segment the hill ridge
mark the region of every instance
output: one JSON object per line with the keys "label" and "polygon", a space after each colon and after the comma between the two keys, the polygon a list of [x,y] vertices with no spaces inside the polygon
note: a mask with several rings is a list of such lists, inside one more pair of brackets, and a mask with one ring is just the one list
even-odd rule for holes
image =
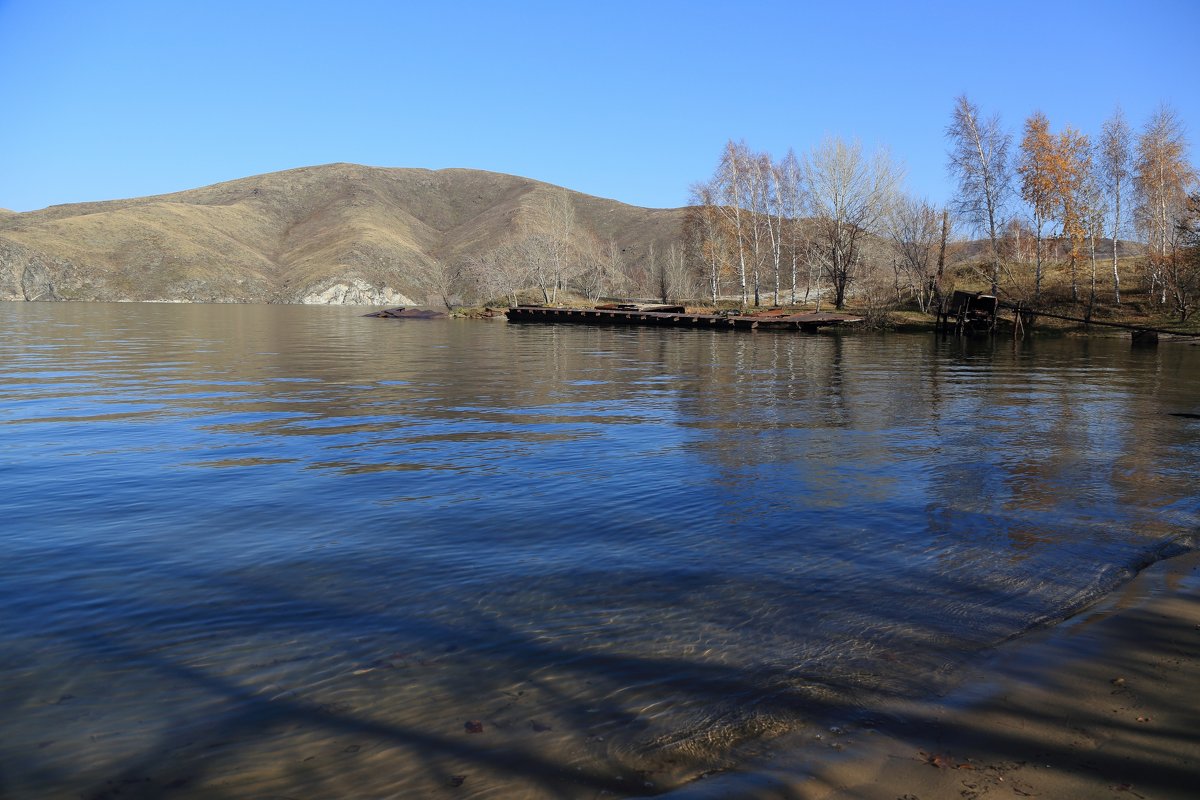
{"label": "hill ridge", "polygon": [[177,300],[203,302],[344,302],[374,304],[421,303],[440,296],[446,269],[457,259],[478,255],[515,234],[528,204],[545,192],[565,192],[572,202],[580,228],[603,241],[612,240],[635,258],[653,245],[664,247],[678,235],[683,209],[645,209],[520,176],[454,167],[441,169],[377,167],[337,162],[237,178],[191,189],[141,197],[53,205],[40,210],[0,214],[0,300]]}

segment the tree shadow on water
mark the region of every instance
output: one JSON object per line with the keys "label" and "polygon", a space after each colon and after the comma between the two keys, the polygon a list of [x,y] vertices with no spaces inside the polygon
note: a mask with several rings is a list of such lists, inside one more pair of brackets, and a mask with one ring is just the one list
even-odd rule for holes
{"label": "tree shadow on water", "polygon": [[[763,735],[762,719],[777,720],[781,727],[845,715],[850,704],[866,708],[910,687],[887,688],[854,671],[809,673],[787,666],[729,664],[665,651],[646,653],[533,634],[464,603],[455,624],[412,617],[383,603],[367,610],[288,586],[286,576],[206,574],[177,568],[163,577],[185,589],[181,595],[198,599],[220,594],[225,605],[287,609],[287,614],[223,621],[222,638],[238,639],[267,631],[293,637],[326,635],[340,641],[401,639],[430,653],[446,653],[449,644],[460,663],[448,673],[423,675],[431,690],[468,690],[482,707],[494,705],[517,683],[538,694],[572,741],[545,746],[534,736],[515,737],[513,724],[534,724],[529,719],[483,710],[477,715],[488,727],[483,737],[466,732],[462,718],[409,720],[368,701],[353,704],[306,699],[305,693],[269,692],[222,674],[219,667],[190,663],[157,636],[176,627],[203,629],[211,612],[198,603],[156,608],[125,604],[127,618],[153,620],[157,630],[128,631],[75,627],[62,634],[82,665],[100,657],[138,675],[149,693],[162,685],[208,698],[203,718],[177,720],[123,761],[68,774],[32,757],[19,786],[82,787],[70,794],[92,800],[160,797],[336,797],[355,792],[358,780],[370,796],[419,796],[413,790],[469,791],[494,785],[499,796],[575,797],[653,795],[670,786],[646,766],[656,764],[678,776],[694,776],[737,764],[728,755],[741,738]],[[629,709],[650,706],[657,697],[697,710],[700,725],[675,737]],[[663,607],[685,607],[704,584],[680,581],[675,593],[659,598]],[[267,765],[244,765],[254,746],[265,741],[282,742]],[[905,579],[925,592],[951,591],[944,578],[930,573]],[[898,629],[907,619],[901,608],[875,609],[876,625]],[[1027,752],[1029,741],[992,735],[988,742],[1014,755]],[[400,671],[381,666],[382,693],[403,687]],[[369,580],[371,567],[347,570],[343,581]],[[602,744],[588,733],[605,725],[618,739]],[[171,693],[165,690],[155,707],[164,717],[171,715]],[[338,680],[349,680],[359,663],[352,657]],[[705,725],[726,725],[721,736],[706,738]],[[307,738],[299,749],[288,742],[301,734]],[[764,582],[762,593],[784,591]],[[472,659],[487,663],[487,668],[472,669]],[[658,748],[652,759],[638,748]],[[1159,773],[1164,781],[1183,777]]]}

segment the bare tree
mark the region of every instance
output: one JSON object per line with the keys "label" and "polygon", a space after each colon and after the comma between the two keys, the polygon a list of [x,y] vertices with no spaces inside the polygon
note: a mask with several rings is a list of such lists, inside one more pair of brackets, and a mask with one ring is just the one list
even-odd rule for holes
{"label": "bare tree", "polygon": [[861,242],[864,236],[873,231],[891,207],[902,174],[885,150],[879,150],[870,160],[863,156],[861,142],[848,142],[831,136],[815,149],[807,161],[805,171],[809,204],[822,244],[828,249],[827,274],[833,286],[835,308],[844,309],[847,292],[862,266]]}
{"label": "bare tree", "polygon": [[558,281],[554,266],[553,247],[549,240],[550,236],[545,231],[527,228],[523,234],[513,240],[503,252],[506,258],[522,260],[526,266],[529,282],[541,291],[543,303],[549,305],[557,302]]}
{"label": "bare tree", "polygon": [[747,230],[753,224],[751,215],[746,209],[748,199],[746,195],[746,173],[749,160],[749,150],[744,142],[735,143],[730,139],[726,145],[716,173],[711,183],[714,190],[717,208],[723,213],[733,232],[736,248],[741,302],[744,307],[748,302],[748,263]]}
{"label": "bare tree", "polygon": [[693,273],[689,270],[684,247],[681,243],[671,242],[665,256],[658,262],[658,293],[662,302],[680,301],[693,297],[696,286]]}
{"label": "bare tree", "polygon": [[[866,324],[870,327],[884,327],[890,322],[890,316],[900,302],[897,291],[898,264],[895,259],[894,250],[885,237],[871,236],[862,238],[857,257],[860,263],[856,273],[855,287],[856,307],[862,310]],[[891,270],[880,267],[891,261]]]}
{"label": "bare tree", "polygon": [[592,234],[578,237],[576,256],[579,262],[580,268],[577,279],[577,288],[590,300],[595,301],[607,294],[618,294],[625,289],[627,280],[623,267],[622,251],[614,239],[602,243]]}
{"label": "bare tree", "polygon": [[693,184],[690,196],[691,204],[685,214],[683,238],[693,259],[699,264],[697,272],[704,275],[704,281],[714,306],[719,302],[723,278],[732,271],[731,243],[732,235],[726,223],[726,217],[716,203],[716,192],[710,183]]}
{"label": "bare tree", "polygon": [[948,209],[943,208],[941,214],[941,221],[937,265],[935,277],[935,301],[940,303],[944,290],[944,275],[948,243],[951,233],[950,215]]}
{"label": "bare tree", "polygon": [[784,158],[775,166],[776,182],[782,239],[786,243],[787,253],[790,263],[790,303],[795,306],[797,300],[798,266],[801,259],[803,247],[802,217],[804,213],[803,168],[793,150],[789,148]]}
{"label": "bare tree", "polygon": [[775,164],[768,154],[764,153],[759,156],[763,188],[764,207],[761,212],[767,228],[771,260],[773,265],[773,304],[778,306],[780,301],[781,275],[783,256],[783,241],[785,221],[783,203],[780,186],[781,178],[779,165]]}
{"label": "bare tree", "polygon": [[769,155],[751,152],[745,143],[730,140],[726,145],[716,173],[709,184],[717,207],[725,217],[736,247],[739,282],[743,306],[748,304],[752,294],[754,305],[760,305],[763,286],[763,271],[772,255],[779,256],[782,241],[776,204],[773,164]]}
{"label": "bare tree", "polygon": [[467,258],[459,263],[459,272],[464,282],[471,287],[475,295],[485,303],[504,298],[511,306],[518,303],[520,291],[529,286],[532,278],[523,248],[516,239],[502,244],[493,250]]}
{"label": "bare tree", "polygon": [[552,305],[558,301],[558,294],[577,273],[579,266],[576,256],[576,218],[574,206],[566,190],[558,189],[540,195],[535,202],[526,208],[522,223],[523,243],[534,269],[534,276],[545,302]]}
{"label": "bare tree", "polygon": [[762,280],[762,271],[766,265],[769,251],[768,244],[770,237],[769,229],[772,223],[769,205],[769,199],[771,192],[771,158],[765,154],[746,152],[746,167],[742,172],[746,182],[744,196],[748,199],[749,225],[744,230],[748,237],[747,248],[751,261],[751,272],[754,306],[761,306]]}
{"label": "bare tree", "polygon": [[903,275],[922,312],[928,312],[937,291],[936,254],[940,252],[942,214],[926,201],[904,196],[896,202],[888,218],[887,230],[896,253],[895,258],[897,277]]}
{"label": "bare tree", "polygon": [[1123,204],[1131,178],[1131,152],[1132,132],[1119,106],[1103,125],[1097,157],[1100,181],[1110,214],[1111,261],[1115,302],[1120,305],[1120,278],[1118,270],[1118,242],[1124,229]]}
{"label": "bare tree", "polygon": [[808,274],[808,281],[804,299],[807,304],[811,292],[815,300],[815,311],[820,311],[823,290],[821,283],[821,277],[829,271],[831,263],[830,252],[819,242],[814,238],[804,240],[804,256]]}
{"label": "bare tree", "polygon": [[1097,281],[1098,273],[1096,240],[1103,235],[1109,214],[1107,197],[1104,191],[1102,169],[1099,162],[1102,156],[1102,148],[1094,147],[1088,153],[1077,191],[1078,216],[1081,230],[1087,241],[1091,270],[1089,295],[1085,318],[1090,319],[1094,310],[1097,298]]}
{"label": "bare tree", "polygon": [[949,169],[959,184],[954,208],[978,229],[986,231],[991,247],[991,293],[997,293],[1000,277],[999,232],[1003,226],[1003,210],[1011,190],[1011,178],[1008,166],[1008,152],[1012,137],[1003,128],[997,115],[982,121],[978,107],[970,102],[965,94],[956,99],[951,122],[945,133],[950,142]]}

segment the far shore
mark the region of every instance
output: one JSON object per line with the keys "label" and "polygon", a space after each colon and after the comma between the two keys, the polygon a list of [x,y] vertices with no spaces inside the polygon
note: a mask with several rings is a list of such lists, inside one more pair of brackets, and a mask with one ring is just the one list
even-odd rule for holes
{"label": "far shore", "polygon": [[[1152,332],[1166,339],[1200,337],[1200,315],[1192,315],[1184,322],[1173,316],[1153,313],[1139,301],[1128,300],[1119,307],[1106,302],[1097,305],[1093,315],[1089,315],[1086,305],[1060,297],[1045,304],[1039,312],[1026,313],[1020,326],[1016,326],[1016,315],[1011,304],[1003,306],[997,311],[992,336],[1011,338],[1075,335],[1121,337]],[[860,318],[861,322],[845,329],[915,333],[939,333],[937,309],[922,311],[915,307],[885,303],[876,307],[850,301],[840,310],[829,303],[803,302],[789,303],[783,298],[777,303],[765,296],[759,305],[742,305],[734,298],[723,299],[718,303],[696,300],[674,300],[669,302],[686,307],[687,313],[702,314],[736,313],[751,314],[777,310],[798,314],[823,311],[844,314]],[[526,292],[516,298],[522,304],[568,308],[590,309],[599,302],[567,293],[553,302]],[[507,302],[493,302],[489,305],[461,306],[445,309],[450,316],[474,318],[503,316],[503,310],[513,303],[510,297]],[[602,302],[622,302],[640,304],[664,303],[660,298],[604,298]],[[987,331],[977,327],[972,337],[986,335]]]}

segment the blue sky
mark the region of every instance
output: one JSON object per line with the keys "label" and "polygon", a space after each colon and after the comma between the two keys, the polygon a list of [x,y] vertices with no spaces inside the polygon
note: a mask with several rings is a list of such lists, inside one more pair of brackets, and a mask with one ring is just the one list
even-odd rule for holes
{"label": "blue sky", "polygon": [[1179,111],[1193,140],[1200,135],[1200,93],[1195,83],[1200,1],[931,3],[643,2],[255,2],[251,0],[0,0],[0,207],[25,211],[53,204],[175,191],[264,172],[338,161],[397,167],[468,167],[522,175],[638,205],[667,207],[685,204],[690,183],[710,176],[723,143],[731,137],[776,154],[807,151],[827,133],[860,138],[866,145],[885,144],[908,168],[910,191],[939,203],[950,196],[943,134],[954,98],[964,91],[987,112],[997,111],[1014,133],[1035,108],[1045,112],[1056,129],[1067,123],[1093,134],[1119,102],[1137,126],[1164,100]]}

